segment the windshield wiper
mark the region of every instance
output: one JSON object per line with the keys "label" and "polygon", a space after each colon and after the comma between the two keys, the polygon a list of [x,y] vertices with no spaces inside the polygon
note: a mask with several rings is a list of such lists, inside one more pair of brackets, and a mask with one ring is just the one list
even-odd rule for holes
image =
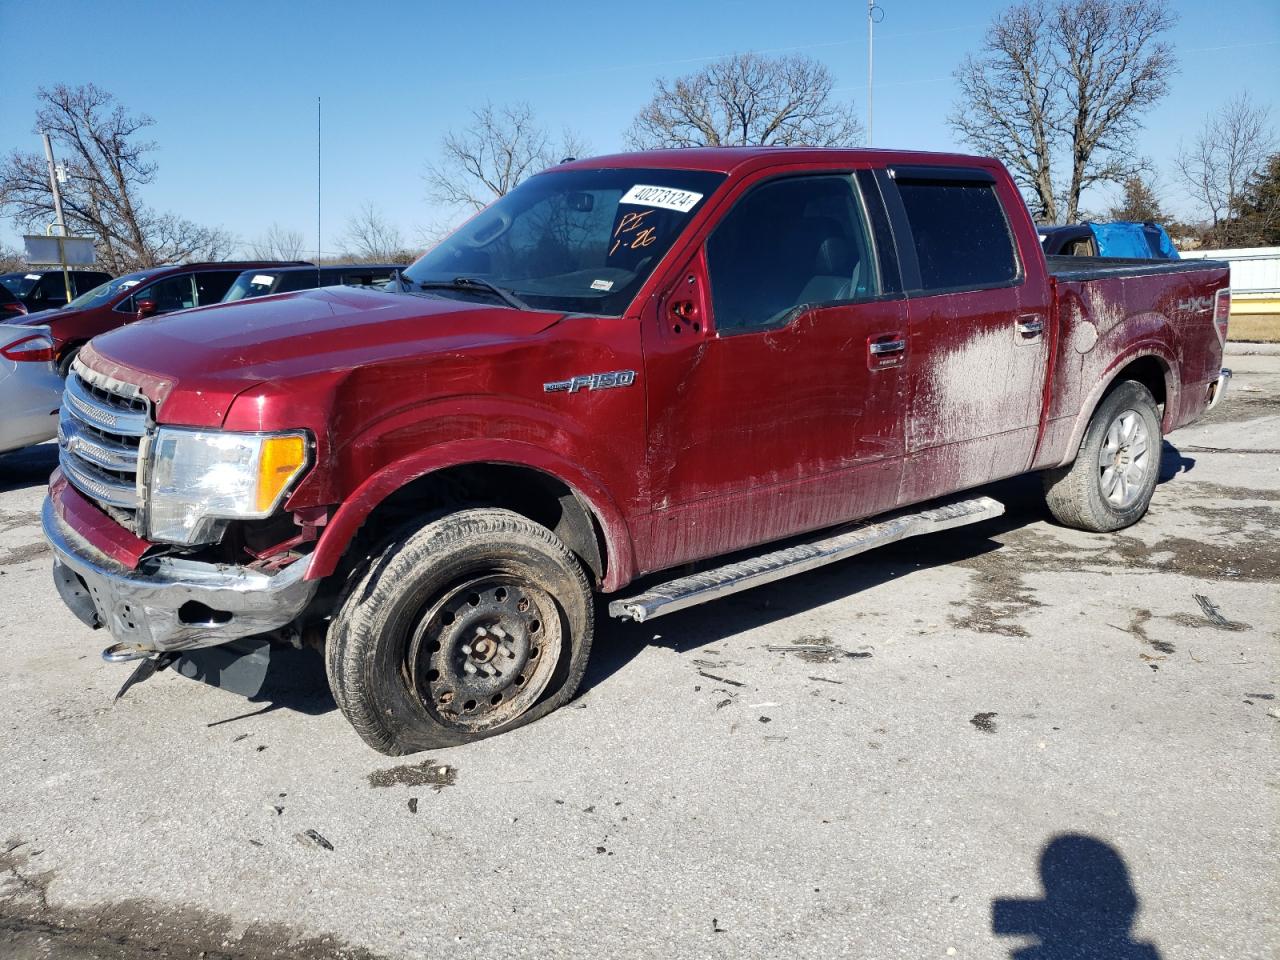
{"label": "windshield wiper", "polygon": [[451,281],[411,281],[420,289],[446,289],[479,290],[488,292],[499,298],[507,305],[516,309],[527,311],[533,311],[531,307],[513,292],[498,286],[482,278],[461,276],[455,278]]}

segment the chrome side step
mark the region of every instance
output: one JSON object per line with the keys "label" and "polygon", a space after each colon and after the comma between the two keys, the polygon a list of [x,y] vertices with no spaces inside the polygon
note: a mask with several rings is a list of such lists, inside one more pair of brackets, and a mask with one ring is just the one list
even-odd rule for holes
{"label": "chrome side step", "polygon": [[1004,505],[988,497],[978,497],[913,512],[892,515],[880,520],[845,528],[834,534],[663,583],[631,598],[613,601],[609,605],[609,615],[640,622],[796,574],[910,537],[937,532],[997,517],[1004,513]]}

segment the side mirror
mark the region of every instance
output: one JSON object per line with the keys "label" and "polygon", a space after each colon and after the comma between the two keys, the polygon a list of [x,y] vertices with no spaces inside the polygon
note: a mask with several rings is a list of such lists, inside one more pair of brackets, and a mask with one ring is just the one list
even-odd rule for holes
{"label": "side mirror", "polygon": [[141,320],[156,313],[157,307],[156,301],[148,299],[136,301],[136,319]]}

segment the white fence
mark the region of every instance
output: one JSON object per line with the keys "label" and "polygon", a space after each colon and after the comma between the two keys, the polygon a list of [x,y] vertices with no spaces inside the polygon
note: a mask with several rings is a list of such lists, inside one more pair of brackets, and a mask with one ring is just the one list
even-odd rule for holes
{"label": "white fence", "polygon": [[1180,251],[1181,259],[1212,259],[1228,261],[1231,265],[1232,313],[1280,313],[1280,247],[1254,247],[1233,249]]}

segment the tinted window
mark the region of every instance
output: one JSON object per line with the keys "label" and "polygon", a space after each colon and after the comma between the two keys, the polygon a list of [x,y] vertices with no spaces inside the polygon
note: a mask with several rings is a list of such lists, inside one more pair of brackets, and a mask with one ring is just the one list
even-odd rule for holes
{"label": "tinted window", "polygon": [[341,284],[351,286],[371,286],[389,281],[394,275],[394,271],[385,269],[373,270],[364,269],[355,271],[345,271],[342,276]]}
{"label": "tinted window", "polygon": [[220,302],[226,294],[239,274],[239,271],[208,271],[194,274],[197,291],[197,300],[199,305],[206,305]]}
{"label": "tinted window", "polygon": [[67,302],[66,287],[66,282],[62,273],[51,274],[45,274],[43,278],[30,296],[30,300],[53,304],[63,304]]}
{"label": "tinted window", "polygon": [[957,182],[898,182],[898,188],[913,237],[923,290],[979,287],[1007,283],[1016,278],[1017,267],[1012,238],[999,201],[992,185]]}
{"label": "tinted window", "polygon": [[195,306],[190,273],[163,279],[139,290],[115,309],[135,313],[137,301],[151,300],[156,303],[155,313],[162,314],[190,308]]}
{"label": "tinted window", "polygon": [[866,231],[850,178],[839,176],[781,179],[755,188],[736,203],[708,240],[707,253],[716,326],[720,332],[768,328],[786,322],[794,309],[802,305],[866,298],[879,291]]}

